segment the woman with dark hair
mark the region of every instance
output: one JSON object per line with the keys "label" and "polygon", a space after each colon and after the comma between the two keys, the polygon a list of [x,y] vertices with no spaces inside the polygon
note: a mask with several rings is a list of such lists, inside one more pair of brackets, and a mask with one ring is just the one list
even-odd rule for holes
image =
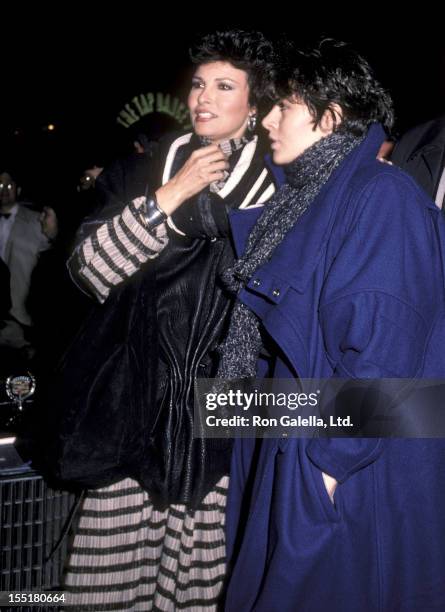
{"label": "woman with dark hair", "polygon": [[[239,295],[222,349],[219,376],[226,378],[250,377],[256,375],[258,355],[264,340],[274,361],[271,376],[277,379],[314,378],[366,379],[444,377],[445,365],[443,354],[444,318],[443,220],[439,210],[404,172],[375,158],[393,118],[390,97],[378,84],[367,62],[343,43],[325,40],[313,51],[289,53],[277,76],[275,105],[263,121],[271,139],[274,162],[284,166],[286,182],[261,211],[238,212],[231,225],[240,259],[224,273],[225,282]],[[445,483],[445,444],[443,440],[321,437],[265,440],[256,445],[249,439],[236,440],[232,461],[227,512],[227,543],[232,575],[227,589],[227,611],[334,612],[410,612],[445,609]]]}
{"label": "woman with dark hair", "polygon": [[272,48],[259,32],[230,31],[207,35],[190,51],[195,68],[188,101],[194,132],[164,138],[149,165],[139,156],[138,166],[118,162],[98,179],[96,188],[103,194],[103,207],[80,227],[79,244],[69,262],[74,279],[103,304],[91,318],[63,362],[63,414],[55,415],[60,433],[55,447],[57,476],[61,481],[76,482],[89,489],[82,509],[64,585],[76,610],[140,609],[173,610],[179,609],[214,610],[225,573],[224,513],[231,447],[225,441],[193,439],[193,398],[195,378],[214,376],[217,363],[217,348],[232,300],[220,283],[217,274],[234,260],[228,230],[227,211],[260,206],[276,190],[255,130],[260,92]]}

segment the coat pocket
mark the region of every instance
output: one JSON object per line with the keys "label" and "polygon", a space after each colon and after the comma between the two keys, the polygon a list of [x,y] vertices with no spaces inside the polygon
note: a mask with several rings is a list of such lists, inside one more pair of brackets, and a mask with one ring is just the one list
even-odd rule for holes
{"label": "coat pocket", "polygon": [[341,485],[337,485],[334,495],[334,504],[330,498],[323,480],[322,471],[313,464],[310,464],[313,482],[315,487],[316,493],[324,514],[329,521],[337,522],[341,520]]}

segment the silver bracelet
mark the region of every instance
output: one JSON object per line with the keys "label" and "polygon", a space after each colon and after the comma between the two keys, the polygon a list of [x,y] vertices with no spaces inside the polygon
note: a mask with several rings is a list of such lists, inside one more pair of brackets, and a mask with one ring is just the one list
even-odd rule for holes
{"label": "silver bracelet", "polygon": [[153,193],[153,195],[146,197],[145,208],[142,215],[145,222],[147,226],[151,229],[158,226],[162,223],[167,220],[167,215],[159,206],[156,199],[156,197]]}

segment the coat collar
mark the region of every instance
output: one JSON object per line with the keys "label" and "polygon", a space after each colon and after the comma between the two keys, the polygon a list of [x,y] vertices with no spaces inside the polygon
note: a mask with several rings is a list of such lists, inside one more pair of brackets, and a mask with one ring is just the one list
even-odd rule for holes
{"label": "coat collar", "polygon": [[[357,169],[377,157],[378,151],[385,137],[384,131],[380,125],[376,124],[371,126],[363,142],[348,155],[339,167],[335,170],[314,201],[277,248],[272,259],[258,270],[246,286],[254,291],[274,285],[275,290],[290,285],[298,291],[304,291],[324,251],[323,247],[332,231],[332,227],[335,220],[338,206],[344,201],[344,194],[350,187],[350,179]],[[261,213],[261,208],[248,211],[235,210],[230,216],[234,240],[238,257],[244,251],[250,231]],[[279,289],[277,302],[284,292]]]}

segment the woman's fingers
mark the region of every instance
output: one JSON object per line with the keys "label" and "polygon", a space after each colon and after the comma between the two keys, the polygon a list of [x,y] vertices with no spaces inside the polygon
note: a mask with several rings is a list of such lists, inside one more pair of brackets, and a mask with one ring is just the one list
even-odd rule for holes
{"label": "woman's fingers", "polygon": [[190,157],[193,158],[193,157],[198,158],[204,157],[208,155],[221,153],[223,155],[221,148],[217,145],[213,144],[197,149],[192,153]]}
{"label": "woman's fingers", "polygon": [[191,161],[190,166],[185,165],[182,172],[181,170],[178,174],[178,179],[179,176],[188,182],[192,188],[195,188],[199,191],[205,187],[215,179],[215,174],[224,172],[230,168],[226,157],[221,153],[211,153],[207,155]]}
{"label": "woman's fingers", "polygon": [[156,191],[159,205],[168,216],[185,201],[189,198],[197,194],[213,182],[224,178],[226,172],[229,168],[229,164],[226,156],[217,145],[209,145],[193,152],[182,167],[170,181]]}
{"label": "woman's fingers", "polygon": [[229,166],[228,162],[225,160],[221,161],[219,161],[213,162],[209,164],[209,172],[212,174],[217,173],[219,172],[223,174],[224,172],[228,170]]}
{"label": "woman's fingers", "polygon": [[198,165],[204,166],[222,161],[227,162],[227,158],[224,153],[220,150],[213,152],[215,151],[210,152],[205,155],[201,156],[194,161]]}

